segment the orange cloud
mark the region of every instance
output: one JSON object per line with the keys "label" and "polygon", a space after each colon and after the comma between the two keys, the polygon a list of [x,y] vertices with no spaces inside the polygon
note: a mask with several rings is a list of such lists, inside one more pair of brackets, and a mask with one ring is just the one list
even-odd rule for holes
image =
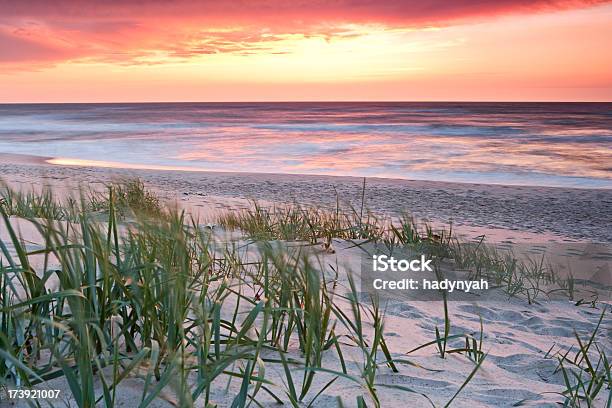
{"label": "orange cloud", "polygon": [[207,1],[181,0],[170,2],[160,0],[122,1],[85,1],[0,0],[0,101],[78,101],[331,100],[608,100],[612,95],[612,58],[610,48],[612,7],[606,1],[502,0],[487,3],[480,0],[445,1],[340,0],[332,1],[229,0]]}
{"label": "orange cloud", "polygon": [[351,25],[370,25],[389,28],[419,28],[482,20],[489,16],[517,13],[534,13],[584,7],[608,1],[528,0],[505,0],[490,2],[475,0],[449,1],[390,0],[374,1],[343,0],[335,1],[303,1],[257,0],[241,1],[229,0],[207,1],[183,0],[168,2],[159,0],[129,1],[99,1],[94,0],[68,1],[25,0],[21,1],[0,0],[0,64],[19,64],[19,68],[36,68],[38,64],[76,60],[117,63],[126,65],[151,64],[173,60],[178,62],[198,55],[221,54],[249,55],[255,53],[282,54],[292,52],[291,47],[283,46],[282,42],[287,39],[319,37],[328,40],[361,36],[360,32],[351,29]]}

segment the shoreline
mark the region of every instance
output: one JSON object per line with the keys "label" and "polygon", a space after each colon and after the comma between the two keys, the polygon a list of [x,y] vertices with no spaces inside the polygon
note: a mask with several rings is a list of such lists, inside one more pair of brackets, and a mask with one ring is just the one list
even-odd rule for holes
{"label": "shoreline", "polygon": [[[469,239],[484,234],[491,240],[501,242],[612,242],[612,233],[603,220],[612,219],[612,190],[597,189],[457,183],[449,182],[377,178],[366,178],[365,208],[378,215],[395,217],[408,213],[439,226],[453,224],[454,229]],[[343,205],[359,209],[363,178],[350,176],[311,175],[130,169],[57,165],[47,163],[44,157],[0,153],[0,175],[8,184],[25,186],[48,184],[74,188],[75,184],[99,185],[116,178],[137,177],[166,198],[196,211],[218,211],[247,208],[251,200],[276,204],[296,202],[305,205],[335,207],[337,197]]]}
{"label": "shoreline", "polygon": [[371,176],[334,175],[328,174],[288,173],[210,170],[196,168],[133,164],[100,160],[87,160],[50,156],[40,156],[0,152],[0,162],[19,164],[35,164],[43,166],[96,169],[126,171],[154,171],[188,173],[199,173],[213,175],[224,175],[233,176],[250,175],[292,177],[321,179],[326,178],[352,180],[360,180],[364,179],[385,182],[408,183],[428,183],[455,186],[481,186],[546,189],[612,191],[612,187],[555,186],[549,185],[498,183],[472,182],[406,178]]}

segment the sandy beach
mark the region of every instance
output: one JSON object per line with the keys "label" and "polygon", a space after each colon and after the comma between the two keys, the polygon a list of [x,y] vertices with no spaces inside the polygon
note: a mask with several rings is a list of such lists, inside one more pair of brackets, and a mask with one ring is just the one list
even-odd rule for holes
{"label": "sandy beach", "polygon": [[[535,245],[610,241],[612,232],[606,220],[612,219],[612,191],[605,190],[462,184],[398,180],[367,179],[365,195],[367,210],[391,217],[408,212],[442,226],[452,220],[456,232],[469,240],[485,233],[490,242]],[[604,302],[596,307],[576,306],[574,301],[542,298],[530,305],[524,298],[509,298],[502,289],[493,289],[486,300],[454,301],[449,303],[449,314],[453,332],[467,333],[478,338],[482,322],[483,347],[487,357],[478,373],[452,404],[457,407],[556,406],[564,389],[564,380],[556,356],[576,347],[576,334],[585,339],[597,328]],[[138,177],[150,188],[170,202],[176,202],[196,215],[211,217],[215,214],[249,209],[251,199],[270,206],[295,203],[334,208],[337,193],[342,202],[358,207],[363,180],[358,178],[259,174],[129,170],[48,165],[42,158],[3,154],[0,164],[0,174],[8,184],[21,190],[38,189],[48,185],[58,191],[75,193],[80,184],[102,189],[104,184],[121,178]],[[380,392],[381,406],[390,407],[408,400],[411,407],[441,406],[455,394],[475,365],[464,356],[456,353],[441,360],[433,345],[411,352],[413,348],[431,341],[433,332],[442,322],[440,301],[405,301],[390,299],[385,304],[385,335],[394,359],[412,361],[396,374],[386,367],[379,370],[376,382],[392,387]],[[335,239],[333,243],[334,253],[318,252],[325,265],[340,265],[338,285],[348,290],[347,273],[359,273],[360,249],[350,242]],[[352,396],[363,388],[348,380],[340,379],[322,393],[315,406],[335,406],[338,396],[352,406]],[[143,378],[136,375],[120,383],[118,406],[127,406],[143,392]],[[15,220],[18,229],[32,250],[43,247],[42,237],[26,222]],[[212,395],[219,407],[230,406],[241,383],[234,382],[226,389],[216,388]],[[595,340],[610,352],[610,322],[608,314]],[[151,406],[176,406],[178,400],[173,390],[165,389]],[[282,367],[271,365],[265,376],[274,384],[284,383]],[[328,352],[324,367],[337,370],[342,362]],[[322,388],[333,376],[319,374],[314,381],[314,389]],[[44,384],[46,388],[66,388],[65,380],[61,378]],[[348,360],[357,367],[359,358],[348,357],[357,351],[349,347],[345,351]],[[262,396],[258,401],[265,406],[275,406],[275,400]],[[598,397],[596,406],[605,406],[606,391]],[[0,240],[9,241],[6,230],[0,228]],[[300,359],[300,354],[294,351],[287,355]],[[222,234],[216,237],[221,243],[228,238]],[[101,392],[101,382],[96,380],[95,389]],[[406,394],[401,387],[412,389],[413,393]],[[460,347],[463,338],[451,343]],[[418,394],[426,394],[431,402]],[[345,301],[344,310],[351,310]]]}
{"label": "sandy beach", "polygon": [[[608,353],[612,350],[609,312],[601,324],[602,308],[607,302],[598,302],[597,307],[579,306],[568,300],[550,300],[543,296],[531,305],[523,298],[510,298],[502,289],[493,289],[484,300],[452,301],[447,304],[452,333],[464,333],[482,339],[482,349],[488,355],[476,375],[453,401],[451,407],[509,407],[513,406],[556,407],[563,399],[564,381],[557,357],[577,348],[576,335],[585,340],[600,326],[594,341]],[[462,354],[450,354],[442,360],[433,344],[415,351],[411,350],[432,341],[434,330],[444,323],[442,301],[407,301],[388,299],[385,303],[384,334],[393,359],[410,363],[400,364],[399,374],[381,365],[376,376],[381,407],[393,407],[403,404],[414,407],[444,406],[462,386],[465,379],[474,368],[474,362]],[[339,292],[349,291],[347,276],[349,271],[358,277],[362,250],[349,241],[334,240],[334,255],[315,250],[322,264],[339,266]],[[340,397],[346,407],[355,407],[354,396],[364,392],[363,386],[345,378],[339,378],[317,398],[315,407],[335,407]],[[140,374],[134,373],[118,384],[116,406],[132,407],[141,397],[144,388],[146,369]],[[359,375],[361,353],[346,342],[343,362],[330,349],[325,355],[324,368],[338,371],[346,363],[350,375]],[[240,390],[240,381],[234,381],[214,388],[211,397],[219,407],[230,407],[235,396]],[[44,247],[43,239],[34,227],[25,221],[12,220],[31,251]],[[149,406],[154,407],[181,406],[175,390],[170,383]],[[285,383],[285,373],[279,364],[267,364],[266,377],[275,391]],[[68,395],[65,377],[41,383],[34,388],[63,390],[62,404],[74,404],[74,400]],[[314,390],[322,389],[335,376],[330,373],[319,373],[312,384]],[[257,401],[265,407],[281,406],[265,393]],[[593,406],[604,407],[609,390],[604,390],[594,402]],[[302,355],[293,343],[286,357],[299,360]],[[97,376],[93,387],[99,396],[104,390],[101,382]],[[460,348],[464,341],[463,337],[449,342],[449,347]],[[339,299],[340,306],[349,314],[351,304]],[[7,243],[10,239],[5,229],[0,229],[0,238]],[[264,358],[276,359],[275,351],[263,353]],[[5,405],[17,407],[29,406],[24,402]],[[365,335],[368,340],[374,335],[368,327]],[[40,268],[43,259],[39,257],[33,264]],[[238,241],[238,247],[249,248],[244,241]],[[104,375],[111,379],[112,370],[105,370]],[[196,375],[190,375],[189,381],[197,383]],[[220,234],[216,238],[222,243],[226,235]],[[60,267],[51,262],[49,269]],[[200,400],[194,406],[205,407]]]}
{"label": "sandy beach", "polygon": [[[366,182],[365,207],[374,213],[386,216],[398,216],[405,213],[426,219],[442,227],[447,227],[452,221],[454,230],[470,240],[484,234],[491,242],[534,243],[559,242],[612,242],[612,231],[609,226],[612,215],[612,190],[472,184],[368,178]],[[296,202],[302,205],[313,205],[334,208],[337,196],[345,206],[360,207],[363,178],[302,175],[234,173],[187,171],[132,170],[112,168],[59,166],[47,164],[45,158],[30,156],[2,154],[0,158],[0,176],[10,184],[24,187],[49,185],[65,188],[77,188],[79,184],[103,187],[105,183],[117,178],[138,177],[168,200],[177,200],[185,207],[205,213],[248,207],[250,199],[271,205]]]}

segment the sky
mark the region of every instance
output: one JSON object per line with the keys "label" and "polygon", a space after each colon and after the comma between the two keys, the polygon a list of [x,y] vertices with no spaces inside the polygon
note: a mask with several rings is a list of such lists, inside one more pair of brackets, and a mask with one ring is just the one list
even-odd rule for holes
{"label": "sky", "polygon": [[477,101],[612,101],[612,1],[505,0],[492,1],[470,0],[318,0],[314,1],[256,0],[175,1],[151,0],[127,1],[111,0],[53,1],[39,0],[0,0],[0,102],[136,102],[159,101],[334,101],[338,100]]}

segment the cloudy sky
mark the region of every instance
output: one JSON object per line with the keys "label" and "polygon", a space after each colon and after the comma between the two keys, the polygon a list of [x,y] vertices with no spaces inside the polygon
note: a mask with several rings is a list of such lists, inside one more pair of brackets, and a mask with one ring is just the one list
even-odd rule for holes
{"label": "cloudy sky", "polygon": [[501,0],[488,2],[479,0],[330,0],[306,1],[262,0],[169,1],[155,0],[125,1],[0,0],[0,102],[193,101],[339,100],[612,100],[612,3],[607,1]]}

